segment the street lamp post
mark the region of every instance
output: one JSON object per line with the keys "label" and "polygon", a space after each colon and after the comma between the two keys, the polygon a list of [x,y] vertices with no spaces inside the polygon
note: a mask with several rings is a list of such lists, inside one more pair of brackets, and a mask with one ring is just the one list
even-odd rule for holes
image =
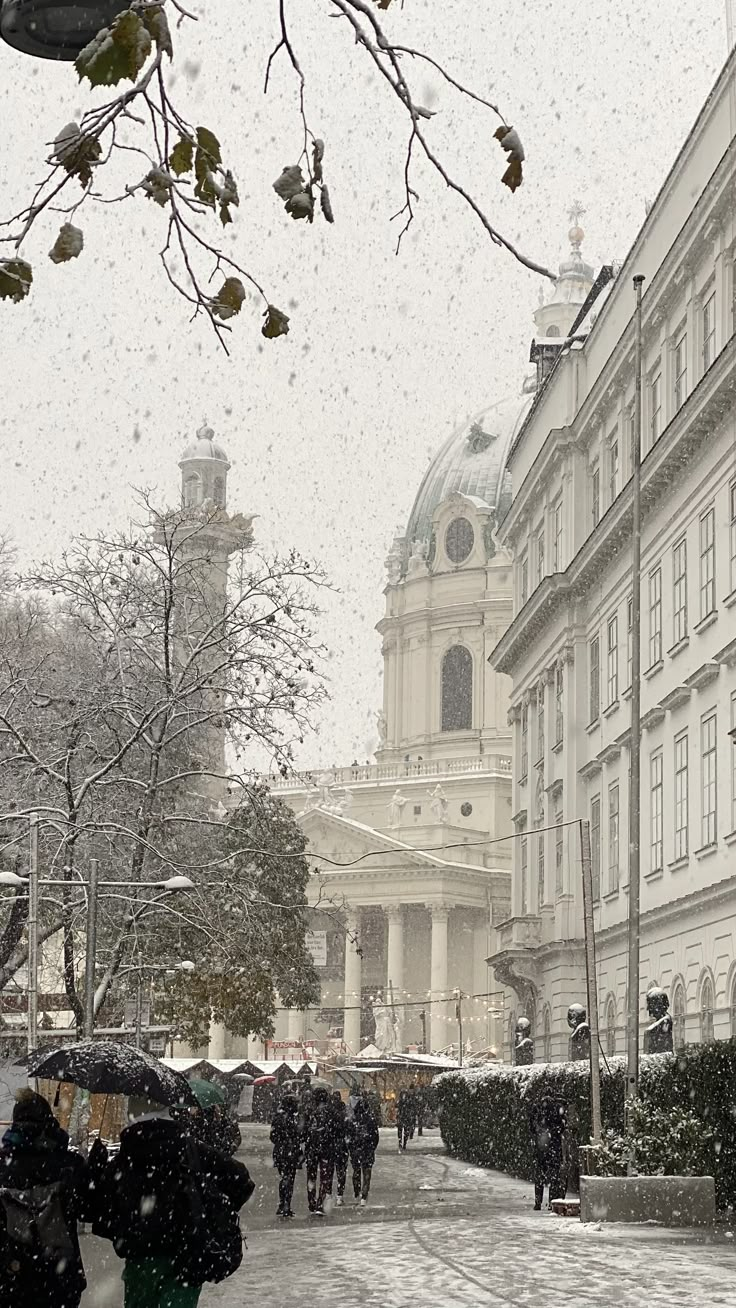
{"label": "street lamp post", "polygon": [[109,27],[117,15],[130,7],[130,0],[0,0],[0,34],[5,42],[18,51],[39,58],[73,61],[103,28]]}
{"label": "street lamp post", "polygon": [[[40,887],[59,886],[58,881],[38,879],[38,835],[39,815],[33,811],[29,816],[29,872],[26,878],[12,871],[0,871],[0,884],[16,888],[27,887],[29,908],[28,917],[28,980],[27,995],[28,1029],[27,1046],[29,1054],[35,1050],[38,1022],[38,908]],[[84,1008],[83,1031],[86,1038],[92,1038],[94,1027],[95,974],[99,888],[118,889],[157,889],[166,894],[197,888],[190,878],[183,875],[175,875],[161,882],[117,881],[100,882],[98,878],[98,860],[91,859],[89,880],[74,883],[86,888],[88,892],[84,990]],[[157,904],[160,900],[154,899],[145,903]]]}

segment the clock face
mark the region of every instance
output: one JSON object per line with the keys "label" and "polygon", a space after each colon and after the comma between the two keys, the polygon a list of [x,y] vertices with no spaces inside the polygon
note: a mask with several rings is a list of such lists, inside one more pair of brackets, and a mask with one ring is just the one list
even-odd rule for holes
{"label": "clock face", "polygon": [[465,561],[469,556],[473,548],[475,537],[473,528],[469,520],[463,517],[458,517],[451,521],[446,531],[445,538],[445,552],[452,563],[459,564]]}

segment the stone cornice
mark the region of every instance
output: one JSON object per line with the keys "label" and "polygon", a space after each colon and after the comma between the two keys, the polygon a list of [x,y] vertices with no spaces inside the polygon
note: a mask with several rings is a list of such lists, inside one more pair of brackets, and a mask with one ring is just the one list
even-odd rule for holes
{"label": "stone cornice", "polygon": [[[590,587],[599,583],[601,575],[613,559],[620,558],[630,545],[633,511],[633,484],[631,479],[578,551],[565,572],[547,577],[533,592],[489,657],[495,670],[512,675],[520,659],[529,649],[531,640],[543,630],[565,604],[586,594]],[[642,517],[644,521],[671,491],[676,479],[686,475],[695,455],[723,416],[733,405],[736,388],[736,336],[732,335],[710,368],[691,393],[642,463],[641,487]]]}
{"label": "stone cornice", "polygon": [[[719,909],[730,901],[732,905],[736,899],[736,888],[733,878],[726,878],[720,881],[641,913],[641,925],[643,930],[677,922],[682,918],[690,918],[709,909]],[[628,921],[626,917],[621,921],[596,931],[596,940],[598,944],[609,944],[626,938],[628,930]]]}

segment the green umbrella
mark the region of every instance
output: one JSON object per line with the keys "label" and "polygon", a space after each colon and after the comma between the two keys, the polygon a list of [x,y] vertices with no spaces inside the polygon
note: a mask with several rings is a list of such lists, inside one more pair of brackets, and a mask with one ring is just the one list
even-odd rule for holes
{"label": "green umbrella", "polygon": [[193,1078],[189,1081],[189,1085],[195,1097],[200,1108],[207,1108],[215,1106],[226,1106],[226,1096],[223,1090],[214,1083],[206,1080]]}

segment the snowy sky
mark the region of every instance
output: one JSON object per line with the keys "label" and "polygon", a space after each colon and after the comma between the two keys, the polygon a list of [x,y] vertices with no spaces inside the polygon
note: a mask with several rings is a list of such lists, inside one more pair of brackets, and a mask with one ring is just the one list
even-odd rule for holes
{"label": "snowy sky", "polygon": [[[270,183],[301,151],[296,80],[282,52],[274,67],[269,95],[263,96],[263,69],[277,34],[278,0],[204,0],[192,7],[203,19],[177,37],[176,89],[185,117],[213,128],[240,183],[241,204],[225,242],[293,318],[289,338],[264,342],[255,305],[236,323],[229,360],[164,279],[157,260],[166,216],[142,196],[79,215],[87,246],[79,261],[56,267],[47,259],[60,219],[38,222],[24,249],[36,272],[32,295],[22,306],[0,305],[0,428],[4,449],[3,523],[25,559],[60,550],[73,532],[124,525],[133,510],[132,487],[153,486],[175,499],[180,449],[206,416],[232,458],[228,504],[260,514],[257,535],[266,547],[296,547],[322,560],[338,592],[324,597],[319,633],[331,649],[332,696],[302,762],[365,759],[376,744],[374,712],[380,703],[380,640],[372,629],[382,613],[383,561],[397,524],[404,525],[431,453],[464,416],[516,388],[524,371],[540,280],[491,244],[472,215],[425,166],[416,169],[417,217],[397,259],[392,215],[401,205],[407,121],[340,19],[330,18],[327,0],[286,0],[292,36],[306,74],[309,126],[326,141],[325,167],[337,223],[294,223],[284,213]],[[539,261],[555,265],[567,252],[568,207],[578,197],[586,207],[584,255],[594,264],[624,256],[727,54],[725,0],[621,0],[562,6],[557,0],[414,0],[397,1],[383,18],[390,34],[441,59],[459,79],[495,102],[521,135],[527,155],[525,184],[513,197],[499,183],[505,159],[492,135],[497,122],[416,66],[406,69],[418,100],[439,111],[425,129],[455,178],[470,189],[502,232]],[[3,217],[19,209],[42,172],[45,144],[90,103],[72,68],[32,60],[0,48],[0,208]],[[138,180],[138,160],[128,154],[118,180]]]}

